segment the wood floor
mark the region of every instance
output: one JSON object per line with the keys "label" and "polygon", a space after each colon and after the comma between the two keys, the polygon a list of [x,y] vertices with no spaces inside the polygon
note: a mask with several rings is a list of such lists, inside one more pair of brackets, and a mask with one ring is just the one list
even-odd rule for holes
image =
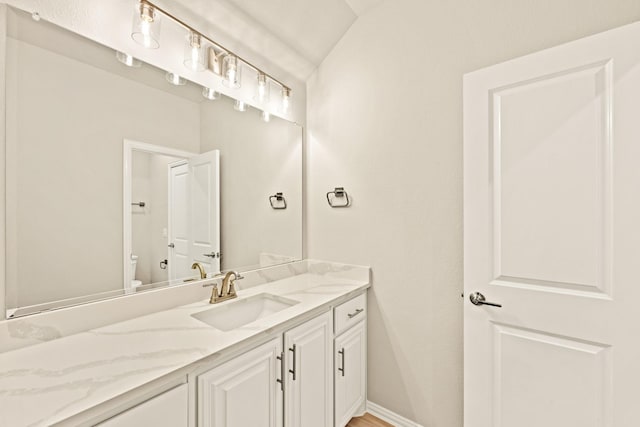
{"label": "wood floor", "polygon": [[386,422],[366,412],[365,416],[352,418],[346,427],[394,427],[393,425]]}

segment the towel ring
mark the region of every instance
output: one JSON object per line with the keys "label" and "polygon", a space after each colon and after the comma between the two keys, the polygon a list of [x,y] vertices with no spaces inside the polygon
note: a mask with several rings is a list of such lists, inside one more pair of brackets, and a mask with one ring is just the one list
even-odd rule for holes
{"label": "towel ring", "polygon": [[[269,196],[269,200],[270,204],[273,209],[278,210],[286,209],[287,205],[285,197],[284,197],[282,192],[277,192],[275,195]],[[274,203],[274,199],[277,202],[281,202],[284,204],[281,206],[276,206],[277,203]]]}
{"label": "towel ring", "polygon": [[[333,208],[342,208],[350,206],[351,202],[347,193],[344,189],[344,187],[336,187],[333,191],[327,192],[326,196],[329,206]],[[335,204],[335,199],[341,198],[345,197],[345,202],[341,204]],[[333,197],[330,196],[333,194]]]}

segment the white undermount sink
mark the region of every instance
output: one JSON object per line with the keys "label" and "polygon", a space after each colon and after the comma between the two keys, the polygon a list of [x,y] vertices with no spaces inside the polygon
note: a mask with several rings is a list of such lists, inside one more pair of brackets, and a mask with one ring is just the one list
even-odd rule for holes
{"label": "white undermount sink", "polygon": [[233,300],[220,306],[215,306],[209,309],[190,315],[194,318],[222,331],[229,331],[276,313],[294,305],[299,302],[270,294],[265,293],[245,298]]}

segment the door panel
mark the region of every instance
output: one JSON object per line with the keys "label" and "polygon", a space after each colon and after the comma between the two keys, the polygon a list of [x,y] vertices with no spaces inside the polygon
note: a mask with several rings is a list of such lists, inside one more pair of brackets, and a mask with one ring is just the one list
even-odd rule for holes
{"label": "door panel", "polygon": [[358,410],[363,406],[366,399],[366,321],[362,321],[335,339],[334,367],[335,389],[335,421],[337,427],[344,427],[354,415],[359,415]]}
{"label": "door panel", "polygon": [[290,426],[321,427],[329,427],[333,425],[332,345],[332,313],[330,312],[319,316],[285,333],[285,352],[288,364],[286,372],[290,369],[295,372],[295,380],[291,371],[287,376],[286,384],[285,417],[285,425]]}
{"label": "door panel", "polygon": [[[637,385],[640,381],[640,346],[636,337],[640,334],[640,311],[633,305],[640,300],[637,267],[640,256],[640,205],[638,198],[640,151],[640,24],[634,24],[464,75],[464,313],[465,427],[588,426],[630,427],[636,425]],[[470,295],[480,291],[487,300],[503,306],[472,305]]]}
{"label": "door panel", "polygon": [[169,243],[174,245],[169,248],[169,260],[168,267],[170,280],[178,279],[187,277],[191,275],[190,267],[191,267],[190,247],[189,212],[189,168],[187,162],[181,162],[170,165],[169,176],[170,181],[169,186],[169,213],[168,217],[169,221]]}
{"label": "door panel", "polygon": [[193,261],[201,263],[208,274],[216,274],[220,272],[220,221],[219,192],[219,150],[214,150],[188,159],[191,177],[191,229],[192,233],[191,250]]}
{"label": "door panel", "polygon": [[280,364],[277,358],[281,354],[282,340],[277,338],[235,358],[203,374],[198,376],[198,425],[205,427],[282,427],[282,392],[277,382]]}
{"label": "door panel", "polygon": [[[493,324],[494,338],[494,375],[492,387],[495,395],[500,398],[493,403],[498,425],[525,427],[553,426],[560,425],[558,420],[564,420],[562,426],[588,427],[602,426],[611,397],[609,385],[606,380],[610,370],[610,348],[606,346],[514,327]],[[535,399],[533,404],[529,399],[522,399],[522,389],[525,389],[528,396]]]}
{"label": "door panel", "polygon": [[611,140],[608,133],[611,110],[611,61],[535,78],[492,91],[493,111],[493,164],[492,170],[494,186],[494,277],[512,283],[606,292],[609,285],[608,271],[609,234]]}
{"label": "door panel", "polygon": [[150,399],[126,411],[111,418],[104,422],[98,424],[99,427],[136,427],[143,426],[166,427],[188,427],[188,387],[185,383]]}

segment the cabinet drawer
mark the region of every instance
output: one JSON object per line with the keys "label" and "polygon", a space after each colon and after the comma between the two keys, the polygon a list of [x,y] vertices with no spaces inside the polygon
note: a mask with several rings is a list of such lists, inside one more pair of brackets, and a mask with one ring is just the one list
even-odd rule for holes
{"label": "cabinet drawer", "polygon": [[366,292],[338,306],[334,310],[334,315],[335,335],[339,334],[366,317],[367,304],[366,299]]}

